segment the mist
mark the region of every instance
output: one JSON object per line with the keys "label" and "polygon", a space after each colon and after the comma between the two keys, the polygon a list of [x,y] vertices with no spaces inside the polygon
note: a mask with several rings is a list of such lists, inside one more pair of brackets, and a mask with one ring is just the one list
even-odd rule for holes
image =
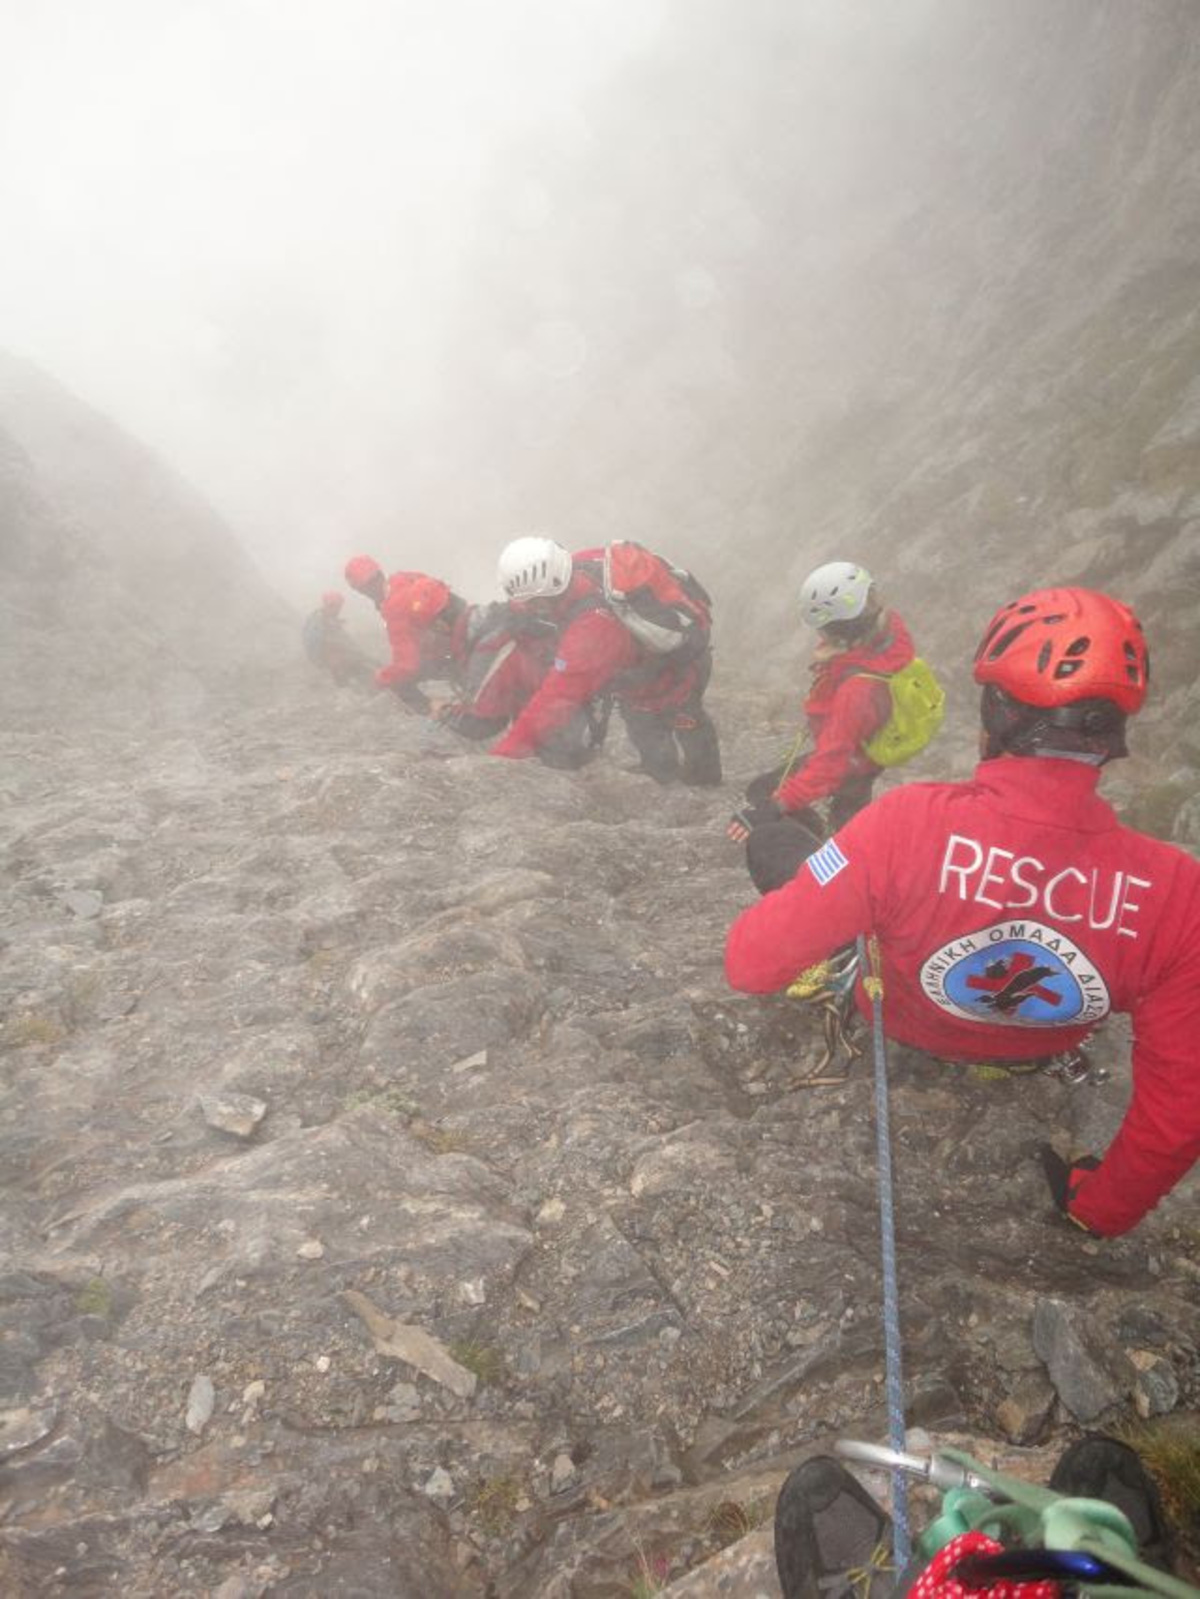
{"label": "mist", "polygon": [[[580,105],[596,81],[653,40],[660,8],[646,4],[405,4],[156,4],[126,0],[94,9],[64,3],[10,12],[3,26],[0,192],[11,242],[0,283],[0,343],[31,358],[162,452],[234,522],[268,572],[292,595],[328,580],[363,538],[382,540],[395,563],[445,551],[436,516],[436,488],[462,477],[463,461],[429,469],[443,401],[439,363],[449,320],[470,292],[461,279],[498,152],[514,138],[562,148],[589,137]],[[525,198],[516,182],[509,203],[518,210]]]}
{"label": "mist", "polygon": [[[793,1468],[841,1440],[925,1435],[1031,1483],[1081,1431],[1186,1444],[1193,1493],[1200,1380],[1200,1168],[1179,1169],[1196,1130],[1194,973],[1200,929],[1200,6],[1190,0],[701,0],[9,0],[0,31],[0,681],[0,1163],[5,1261],[0,1290],[0,1592],[513,1599],[778,1591],[771,1516]],[[996,608],[1043,587],[1097,588],[1134,608],[1154,667],[1124,612],[1111,691],[1130,724],[1094,702],[1020,723],[1064,758],[982,772],[974,652]],[[501,547],[527,533],[578,549],[632,538],[695,574],[695,585],[649,561],[658,625],[558,550],[510,555],[514,607],[488,607]],[[879,1262],[875,1060],[891,1093],[904,1416],[891,1415],[893,1328]],[[759,846],[773,837],[816,905],[745,964],[745,916],[764,880]],[[842,957],[873,930],[886,968],[883,1025],[854,1016]],[[1109,1189],[1111,1236],[1087,1236],[1062,1216],[1090,1150]],[[927,697],[902,764],[884,766],[902,677]],[[852,654],[813,633],[850,595]],[[1044,682],[1091,665],[1092,623]],[[382,564],[347,595],[343,563],[361,552]],[[977,854],[954,898],[953,845]]]}
{"label": "mist", "polygon": [[[456,583],[490,592],[495,550],[514,533],[545,528],[570,542],[615,530],[650,532],[694,558],[757,526],[747,484],[736,483],[737,515],[712,504],[710,433],[729,414],[752,441],[760,399],[747,386],[772,339],[802,349],[788,425],[843,402],[857,375],[846,351],[830,358],[854,311],[829,288],[914,202],[895,176],[896,146],[921,154],[905,60],[929,45],[930,0],[910,0],[882,20],[875,8],[818,1],[796,8],[634,3],[391,4],[153,4],[132,0],[90,9],[55,1],[6,18],[3,37],[0,196],[13,241],[0,282],[0,344],[30,358],[165,456],[231,521],[271,580],[296,603],[331,581],[352,549],[375,548],[386,565],[432,565]],[[774,432],[759,467],[779,467]]]}

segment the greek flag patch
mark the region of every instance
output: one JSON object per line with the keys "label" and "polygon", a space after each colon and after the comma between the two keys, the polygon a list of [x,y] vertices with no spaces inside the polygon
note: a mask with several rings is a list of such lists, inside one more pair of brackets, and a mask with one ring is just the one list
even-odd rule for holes
{"label": "greek flag patch", "polygon": [[839,873],[848,866],[849,862],[840,849],[836,841],[830,840],[818,850],[807,858],[806,864],[819,885],[824,887]]}

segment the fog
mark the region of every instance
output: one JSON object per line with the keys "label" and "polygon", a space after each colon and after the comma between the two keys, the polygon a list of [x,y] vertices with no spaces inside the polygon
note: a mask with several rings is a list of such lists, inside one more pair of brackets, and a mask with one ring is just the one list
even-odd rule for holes
{"label": "fog", "polygon": [[[686,523],[690,550],[737,533],[703,481],[710,446],[688,394],[721,389],[754,428],[744,349],[775,337],[783,239],[794,254],[783,282],[833,275],[895,215],[896,195],[880,195],[872,164],[896,123],[864,114],[929,20],[930,0],[906,0],[882,26],[875,6],[816,0],[801,7],[661,4],[646,0],[453,0],[449,3],[309,0],[116,0],[99,7],[49,0],[7,10],[0,53],[0,200],[10,239],[0,280],[0,345],[30,358],[164,455],[230,519],[272,581],[299,604],[330,582],[350,551],[365,546],[390,565],[427,565],[476,590],[489,586],[496,548],[514,533],[544,528],[568,541]],[[828,308],[800,293],[787,311],[819,343],[839,334]],[[846,391],[846,370],[814,359],[821,403]],[[741,171],[761,97],[764,140],[751,168]],[[766,289],[760,327],[737,327]],[[791,393],[800,414],[813,395],[799,380]]]}
{"label": "fog", "polygon": [[578,107],[595,81],[654,38],[658,8],[645,0],[526,0],[420,3],[241,0],[201,4],[131,0],[97,6],[54,0],[42,6],[7,8],[0,59],[0,197],[10,241],[0,282],[0,343],[31,358],[165,454],[232,518],[274,578],[297,591],[321,581],[364,536],[391,543],[390,558],[412,557],[412,530],[398,527],[386,501],[400,460],[418,454],[438,398],[439,346],[490,164],[507,141],[521,137],[558,143],[587,136]]}

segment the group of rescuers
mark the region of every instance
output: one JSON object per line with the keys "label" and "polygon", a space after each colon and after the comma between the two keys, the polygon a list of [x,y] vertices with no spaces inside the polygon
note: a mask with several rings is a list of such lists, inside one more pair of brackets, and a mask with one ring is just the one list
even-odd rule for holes
{"label": "group of rescuers", "polygon": [[[802,584],[801,616],[818,634],[807,700],[808,753],[751,782],[727,836],[746,845],[747,865],[762,898],[739,916],[727,936],[726,975],[734,988],[758,994],[787,989],[801,972],[869,936],[881,979],[886,1036],[945,1062],[998,1063],[1018,1073],[1076,1058],[1093,1029],[1116,1011],[1132,1018],[1132,1098],[1105,1156],[1065,1159],[1046,1144],[1041,1161],[1056,1208],[1087,1233],[1111,1237],[1130,1230],[1200,1159],[1200,863],[1186,852],[1125,827],[1096,792],[1101,766],[1126,754],[1126,722],[1146,701],[1150,662],[1141,624],[1127,604],[1086,588],[1039,589],[1000,607],[973,657],[981,692],[980,762],[971,781],[902,783],[871,801],[881,766],[873,756],[897,709],[892,685],[915,660],[909,631],[861,565],[839,560],[819,566]],[[596,752],[615,704],[646,773],[661,783],[721,784],[718,734],[702,703],[711,670],[711,600],[692,575],[630,542],[573,553],[547,537],[520,537],[499,558],[500,604],[470,605],[436,577],[384,570],[364,554],[346,564],[346,583],[374,604],[386,626],[392,657],[375,682],[500,757],[579,767]],[[430,699],[421,682],[454,684],[453,699]],[[872,1014],[863,971],[854,994],[860,1014]],[[340,594],[321,603],[336,638]]]}

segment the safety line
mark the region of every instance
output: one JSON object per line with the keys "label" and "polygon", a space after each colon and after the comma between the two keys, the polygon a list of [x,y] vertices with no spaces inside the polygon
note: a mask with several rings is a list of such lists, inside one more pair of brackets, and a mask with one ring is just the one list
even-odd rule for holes
{"label": "safety line", "polygon": [[[884,1038],[882,1004],[883,991],[877,945],[872,934],[869,955],[866,938],[860,934],[857,942],[864,985],[872,1001],[875,1077],[875,1114],[883,1277],[883,1308],[889,1441],[894,1451],[905,1452],[906,1444],[892,1170],[886,1048]],[[902,1471],[892,1471],[894,1561],[898,1574],[907,1565],[911,1552],[908,1512],[907,1480]]]}

